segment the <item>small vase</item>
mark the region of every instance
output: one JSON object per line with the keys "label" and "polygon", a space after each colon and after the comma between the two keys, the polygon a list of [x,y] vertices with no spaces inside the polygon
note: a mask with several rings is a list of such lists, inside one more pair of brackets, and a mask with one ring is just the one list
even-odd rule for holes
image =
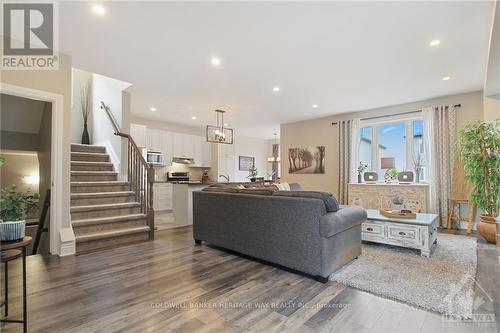
{"label": "small vase", "polygon": [[250,178],[251,183],[252,182],[256,182],[256,178],[255,177],[251,177],[253,178]]}
{"label": "small vase", "polygon": [[89,134],[88,131],[87,127],[87,123],[84,123],[84,128],[83,130],[81,143],[84,144],[90,144]]}
{"label": "small vase", "polygon": [[358,183],[362,183],[362,178],[360,173],[359,175],[358,173],[357,178]]}
{"label": "small vase", "polygon": [[418,183],[420,182],[420,170],[416,170],[415,173],[415,182]]}

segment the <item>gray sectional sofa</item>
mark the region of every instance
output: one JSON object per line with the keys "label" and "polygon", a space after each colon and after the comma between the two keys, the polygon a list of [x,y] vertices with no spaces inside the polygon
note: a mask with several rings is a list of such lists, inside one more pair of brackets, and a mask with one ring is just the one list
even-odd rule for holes
{"label": "gray sectional sofa", "polygon": [[328,201],[323,195],[309,196],[305,192],[283,191],[260,191],[240,193],[226,188],[219,191],[211,188],[193,193],[193,236],[198,245],[202,241],[246,255],[308,274],[325,283],[332,273],[361,254],[361,224],[366,218],[366,211],[358,207],[346,207],[334,212],[336,202]]}

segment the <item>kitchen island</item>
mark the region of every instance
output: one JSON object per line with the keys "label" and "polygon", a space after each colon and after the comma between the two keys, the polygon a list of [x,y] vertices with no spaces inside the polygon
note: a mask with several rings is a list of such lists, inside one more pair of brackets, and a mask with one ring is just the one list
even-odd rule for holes
{"label": "kitchen island", "polygon": [[181,182],[173,183],[173,204],[174,224],[177,226],[192,225],[193,221],[193,199],[192,193],[195,191],[199,191],[208,186],[212,183],[190,182]]}

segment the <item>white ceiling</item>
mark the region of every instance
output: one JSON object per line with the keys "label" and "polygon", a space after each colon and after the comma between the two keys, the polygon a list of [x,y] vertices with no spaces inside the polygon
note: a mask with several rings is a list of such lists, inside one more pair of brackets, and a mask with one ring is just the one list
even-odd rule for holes
{"label": "white ceiling", "polygon": [[[269,138],[279,129],[279,124],[321,116],[403,103],[444,95],[483,89],[493,2],[212,2],[142,2],[105,2],[105,16],[97,16],[91,11],[92,2],[64,2],[60,4],[60,47],[63,52],[73,54],[73,66],[132,83],[132,114],[137,116],[195,126],[202,126],[215,121],[214,108],[228,110],[226,121],[242,135]],[[219,57],[222,63],[218,69],[210,65],[211,56]],[[442,40],[440,46],[432,48],[427,44],[434,39]],[[282,88],[278,94],[271,90],[276,84]],[[451,81],[441,81],[442,76],[451,76]],[[152,105],[159,110],[154,113],[148,110]]]}

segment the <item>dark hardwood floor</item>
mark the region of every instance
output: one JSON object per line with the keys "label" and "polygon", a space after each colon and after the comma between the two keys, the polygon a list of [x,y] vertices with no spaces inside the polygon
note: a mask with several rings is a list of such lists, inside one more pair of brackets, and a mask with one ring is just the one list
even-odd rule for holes
{"label": "dark hardwood floor", "polygon": [[[205,245],[195,247],[190,226],[158,232],[155,241],[84,255],[60,258],[53,256],[32,256],[28,258],[29,332],[251,332],[496,332],[496,323],[465,322],[443,323],[441,315],[389,300],[332,282],[322,284],[309,278],[243,258]],[[478,280],[493,300],[476,297],[476,314],[500,314],[499,258],[495,247],[480,241],[478,253],[479,257]],[[20,314],[20,267],[17,263],[10,267],[10,311],[14,316]],[[20,324],[2,324],[1,332],[21,332]]]}

